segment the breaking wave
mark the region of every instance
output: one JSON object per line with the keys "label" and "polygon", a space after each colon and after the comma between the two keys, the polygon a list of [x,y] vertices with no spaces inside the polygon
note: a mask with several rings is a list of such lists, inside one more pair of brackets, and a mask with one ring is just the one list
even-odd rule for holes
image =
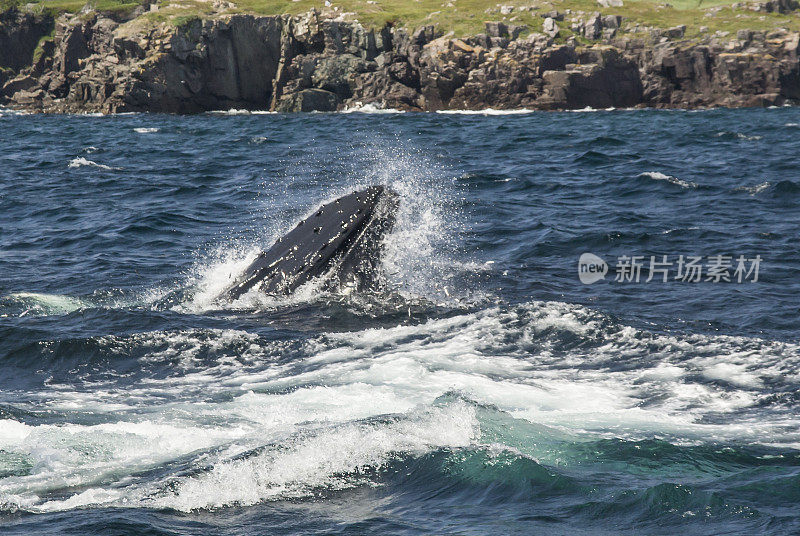
{"label": "breaking wave", "polygon": [[480,110],[439,110],[435,113],[443,114],[460,115],[484,115],[489,116],[512,115],[532,114],[536,111],[529,109],[499,109],[488,108]]}
{"label": "breaking wave", "polygon": [[86,166],[90,167],[94,167],[106,170],[120,170],[121,168],[114,167],[103,164],[98,163],[94,161],[86,159],[85,157],[78,157],[71,159],[68,165],[69,168],[77,168]]}
{"label": "breaking wave", "polygon": [[640,177],[646,177],[654,180],[663,181],[679,186],[686,189],[697,188],[697,184],[693,182],[684,180],[676,177],[664,174],[660,172],[645,172],[641,174],[640,173]]}
{"label": "breaking wave", "polygon": [[[690,449],[716,440],[775,448],[800,448],[800,434],[790,422],[799,401],[792,402],[792,387],[799,379],[796,367],[797,345],[742,337],[660,334],[630,327],[589,308],[557,302],[532,302],[515,306],[500,306],[411,325],[322,334],[305,341],[274,340],[248,331],[198,330],[101,337],[87,341],[114,358],[107,364],[130,362],[150,375],[123,385],[98,372],[98,362],[77,362],[68,381],[54,381],[46,395],[49,411],[71,412],[72,416],[63,424],[23,424],[14,412],[44,403],[36,399],[14,404],[0,421],[0,502],[2,510],[57,511],[93,505],[166,508],[189,511],[291,498],[310,498],[354,487],[381,485],[393,463],[411,466],[442,455],[448,459],[438,478],[472,469],[463,465],[476,456],[505,456],[516,463],[536,463],[554,467],[582,465],[587,442],[609,449],[612,438],[620,449],[658,439],[661,449]],[[767,404],[774,410],[768,418],[758,411]],[[735,423],[716,424],[724,416],[734,416]],[[669,467],[671,456],[659,462]]]}

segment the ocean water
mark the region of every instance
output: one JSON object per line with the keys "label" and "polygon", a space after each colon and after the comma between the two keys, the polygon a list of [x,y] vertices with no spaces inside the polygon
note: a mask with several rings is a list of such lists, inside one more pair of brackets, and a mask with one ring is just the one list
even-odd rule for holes
{"label": "ocean water", "polygon": [[[0,534],[225,534],[800,534],[800,304],[800,109],[769,110],[450,114],[363,113],[292,115],[225,113],[200,115],[28,116],[0,110]],[[214,297],[247,262],[321,202],[376,182],[401,193],[401,209],[383,259],[387,291],[358,295],[323,290],[313,282],[286,299],[249,293],[234,303],[219,303]],[[577,267],[583,253],[594,254],[609,264],[605,279],[582,284]],[[679,257],[701,256],[701,281],[676,280]],[[709,276],[717,255],[730,257],[729,282]],[[622,280],[631,256],[642,261],[640,280]],[[668,256],[667,282],[648,262]],[[739,256],[748,270],[735,276]]]}

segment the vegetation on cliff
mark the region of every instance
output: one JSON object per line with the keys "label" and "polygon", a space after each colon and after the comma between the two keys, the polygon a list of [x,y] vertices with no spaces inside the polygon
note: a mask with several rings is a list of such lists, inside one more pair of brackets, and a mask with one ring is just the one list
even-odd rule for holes
{"label": "vegetation on cliff", "polygon": [[647,0],[509,0],[500,4],[476,0],[427,0],[396,2],[385,0],[296,0],[145,0],[131,9],[128,0],[101,0],[89,5],[80,0],[41,0],[0,13],[0,103],[43,112],[140,111],[186,113],[233,108],[284,111],[333,111],[367,104],[410,110],[505,108],[561,109],[647,106],[654,107],[766,106],[800,103],[800,18],[797,0],[770,0],[731,4],[715,0],[679,0],[674,6]]}
{"label": "vegetation on cliff", "polygon": [[499,3],[491,0],[181,0],[144,0],[144,3],[128,0],[68,0],[0,0],[0,11],[13,6],[33,12],[74,13],[91,10],[112,15],[134,17],[137,28],[167,22],[179,25],[194,17],[210,18],[224,15],[248,13],[258,15],[301,14],[313,9],[326,10],[345,20],[356,20],[366,27],[379,28],[387,24],[412,30],[427,25],[435,25],[443,32],[454,32],[454,36],[468,36],[483,32],[485,21],[497,21],[525,27],[522,35],[530,31],[542,31],[543,16],[556,12],[565,19],[558,26],[560,39],[585,37],[573,29],[571,21],[595,12],[605,15],[620,15],[626,23],[617,32],[635,37],[645,35],[653,28],[662,29],[685,26],[685,37],[697,38],[717,32],[734,33],[741,29],[760,31],[782,28],[791,31],[800,31],[800,16],[785,7],[794,3],[774,0],[770,2],[735,2],[731,0],[625,0],[621,2],[588,0],[507,0]]}

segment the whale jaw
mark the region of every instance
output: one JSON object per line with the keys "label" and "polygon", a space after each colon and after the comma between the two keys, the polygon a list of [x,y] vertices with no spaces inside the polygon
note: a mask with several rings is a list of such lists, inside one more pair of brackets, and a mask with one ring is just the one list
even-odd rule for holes
{"label": "whale jaw", "polygon": [[287,295],[305,283],[319,276],[327,275],[326,285],[336,284],[360,290],[374,288],[379,283],[380,261],[385,236],[393,227],[399,202],[399,195],[385,186],[371,186],[365,189],[353,192],[321,206],[312,215],[298,223],[295,228],[279,239],[267,250],[261,253],[221,295],[224,299],[235,300],[255,287],[266,294]]}

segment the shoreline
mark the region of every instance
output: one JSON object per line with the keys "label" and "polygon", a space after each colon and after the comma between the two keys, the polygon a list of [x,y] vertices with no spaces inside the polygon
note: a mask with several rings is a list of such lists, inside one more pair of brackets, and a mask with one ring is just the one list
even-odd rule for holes
{"label": "shoreline", "polygon": [[269,115],[290,117],[300,115],[316,115],[320,116],[333,115],[396,115],[409,114],[430,115],[435,114],[453,116],[465,115],[502,116],[519,116],[537,114],[638,112],[661,112],[668,113],[677,112],[690,113],[739,110],[775,110],[796,108],[800,107],[800,103],[785,103],[781,105],[724,107],[725,106],[688,108],[674,107],[659,107],[595,108],[589,107],[573,109],[497,109],[493,108],[477,109],[448,109],[431,111],[417,110],[377,109],[372,110],[350,109],[332,111],[286,112],[263,110],[231,109],[225,110],[211,110],[189,113],[138,111],[118,112],[45,112],[35,109],[11,108],[0,105],[0,119],[5,115],[23,116],[104,117],[120,117],[145,115],[187,117],[205,115],[228,116],[252,116]]}
{"label": "shoreline", "polygon": [[[314,10],[298,16],[233,15],[206,19],[194,18],[179,26],[164,24],[143,31],[132,31],[130,25],[93,12],[79,16],[62,15],[52,21],[52,30],[41,18],[17,12],[14,25],[0,24],[0,33],[15,30],[19,48],[26,43],[34,50],[5,52],[1,62],[22,65],[14,75],[6,67],[0,93],[0,105],[43,113],[154,112],[186,114],[233,109],[290,112],[345,112],[361,106],[404,111],[565,110],[620,108],[690,109],[782,106],[800,101],[800,34],[780,29],[769,32],[739,31],[735,40],[711,37],[700,40],[660,37],[657,43],[607,32],[605,38],[583,43],[572,37],[565,42],[535,31],[521,38],[519,30],[497,22],[486,22],[486,33],[460,39],[427,25],[411,33],[388,25],[378,30],[365,28],[356,21],[341,21]],[[601,23],[620,26],[621,17]],[[31,53],[31,64],[25,64],[26,53]]]}

